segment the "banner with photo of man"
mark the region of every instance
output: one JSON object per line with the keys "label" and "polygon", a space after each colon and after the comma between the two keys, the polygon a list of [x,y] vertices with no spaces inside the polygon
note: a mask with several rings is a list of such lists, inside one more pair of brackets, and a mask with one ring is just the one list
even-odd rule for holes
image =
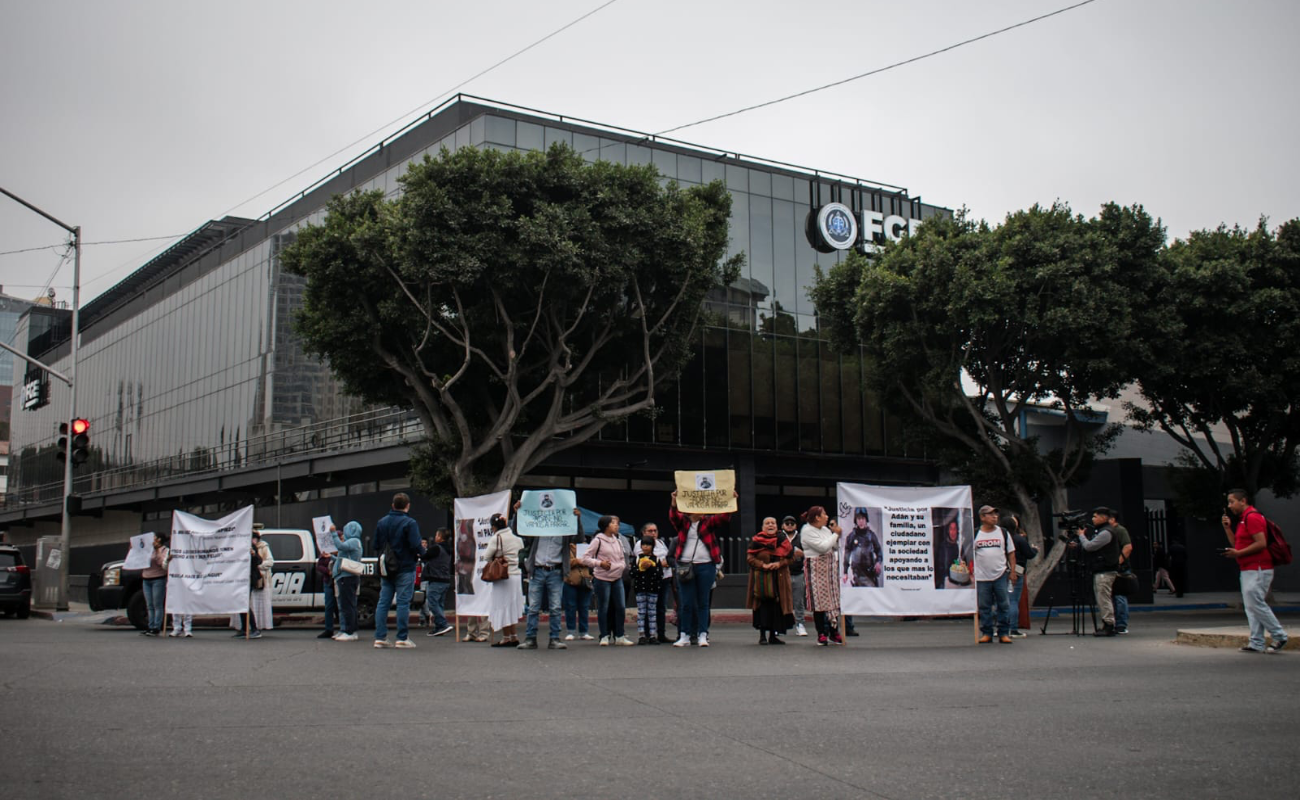
{"label": "banner with photo of man", "polygon": [[253,506],[248,506],[218,520],[208,520],[180,511],[173,511],[170,544],[170,561],[167,581],[165,609],[168,614],[231,614],[247,612],[249,603]]}
{"label": "banner with photo of man", "polygon": [[710,515],[737,511],[738,507],[734,491],[735,483],[735,470],[700,470],[698,471],[674,471],[677,509],[683,513],[709,514]]}
{"label": "banner with photo of man", "polygon": [[456,611],[459,616],[487,616],[489,609],[486,594],[488,585],[479,577],[488,560],[483,555],[495,535],[490,526],[490,519],[495,513],[508,517],[511,492],[507,490],[492,494],[469,498],[457,498],[454,502],[453,534],[454,538]]}
{"label": "banner with photo of man", "polygon": [[524,490],[520,499],[520,507],[517,513],[517,534],[521,536],[547,537],[552,536],[571,536],[577,533],[577,517],[574,513],[576,506],[576,495],[574,491],[562,489]]}
{"label": "banner with photo of man", "polygon": [[887,487],[842,483],[837,486],[838,520],[842,530],[840,545],[841,606],[844,614],[893,616],[974,614],[977,608],[975,585],[971,576],[971,543],[973,539],[972,494],[969,486],[931,487]]}

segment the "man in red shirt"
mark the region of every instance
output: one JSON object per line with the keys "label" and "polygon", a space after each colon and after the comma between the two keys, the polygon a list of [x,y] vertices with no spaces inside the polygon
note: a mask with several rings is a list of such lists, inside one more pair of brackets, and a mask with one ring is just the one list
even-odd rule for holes
{"label": "man in red shirt", "polygon": [[[1248,503],[1246,491],[1232,488],[1227,495],[1227,508],[1239,521],[1234,534],[1229,515],[1222,516],[1223,528],[1231,546],[1223,552],[1225,557],[1236,558],[1241,571],[1240,582],[1244,606],[1250,630],[1249,644],[1241,648],[1241,652],[1274,653],[1286,647],[1289,638],[1265,600],[1274,576],[1272,559],[1267,549],[1266,533],[1267,528],[1264,516]],[[1265,631],[1272,637],[1272,645],[1265,646]]]}

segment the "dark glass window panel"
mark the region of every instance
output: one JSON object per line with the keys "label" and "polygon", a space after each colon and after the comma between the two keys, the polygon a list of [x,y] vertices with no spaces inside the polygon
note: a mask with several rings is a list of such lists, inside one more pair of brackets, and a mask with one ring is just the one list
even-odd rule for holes
{"label": "dark glass window panel", "polygon": [[489,115],[485,119],[486,125],[485,140],[489,142],[512,147],[516,145],[516,137],[515,120]]}
{"label": "dark glass window panel", "polygon": [[799,446],[803,451],[816,452],[821,451],[821,442],[819,358],[819,342],[815,339],[801,338],[797,340],[798,368]]}
{"label": "dark glass window panel", "polygon": [[712,446],[727,446],[729,434],[729,404],[727,383],[729,376],[726,329],[710,327],[704,330],[704,345],[703,374],[701,382],[704,398],[705,442]]}
{"label": "dark glass window panel", "polygon": [[701,160],[697,157],[689,156],[678,154],[676,158],[678,177],[682,180],[697,183],[703,182]]}
{"label": "dark glass window panel", "polygon": [[[647,413],[637,413],[628,419],[626,424],[628,441],[640,443],[653,443],[653,426],[651,416]],[[656,393],[656,400],[662,390],[662,386]]]}
{"label": "dark glass window panel", "polygon": [[754,195],[768,196],[772,196],[772,177],[770,173],[761,170],[753,169],[749,169],[749,192]]}
{"label": "dark glass window panel", "polygon": [[599,159],[600,139],[597,137],[579,133],[573,133],[573,146],[580,156],[589,162],[593,162]]}
{"label": "dark glass window panel", "polygon": [[629,166],[633,165],[642,166],[648,165],[652,163],[652,152],[649,148],[639,145],[627,144],[627,157],[626,162]]}
{"label": "dark glass window panel", "polygon": [[860,355],[854,354],[840,357],[841,381],[841,402],[843,449],[846,454],[861,454],[863,450],[863,402]]}
{"label": "dark glass window panel", "polygon": [[775,409],[777,436],[777,448],[784,450],[794,450],[799,447],[798,424],[798,381],[796,339],[785,336],[776,336],[774,340],[774,377]]}
{"label": "dark glass window panel", "polygon": [[773,198],[782,200],[793,201],[800,198],[795,198],[794,187],[794,181],[791,175],[773,174],[771,177],[771,193]]}
{"label": "dark glass window panel", "polygon": [[[653,432],[653,442],[657,444],[679,444],[680,415],[681,411],[679,401],[680,383],[674,382],[656,391],[656,403],[657,413],[654,419]],[[692,360],[698,360],[697,354]]]}
{"label": "dark glass window panel", "polygon": [[543,126],[518,120],[516,134],[518,147],[528,150],[542,150],[545,146],[545,136]]}
{"label": "dark glass window panel", "polygon": [[778,317],[775,332],[788,335],[793,333],[793,318],[788,316],[795,311],[797,304],[797,270],[795,249],[802,234],[796,221],[796,205],[790,201],[772,200],[773,218],[772,222],[773,240],[773,309],[774,313],[788,315],[784,322]]}
{"label": "dark glass window panel", "polygon": [[[729,394],[730,445],[737,447],[752,447],[752,427],[753,423],[751,357],[750,351],[752,336],[747,332],[733,330],[728,333],[728,350],[727,383],[724,389]],[[726,440],[712,440],[710,444],[725,446]]]}
{"label": "dark glass window panel", "polygon": [[725,172],[724,164],[716,160],[710,159],[701,159],[702,173],[702,183],[710,183],[716,180],[725,180],[726,175]]}
{"label": "dark glass window panel", "polygon": [[841,409],[840,377],[838,359],[831,348],[824,346],[820,363],[821,387],[820,397],[823,438],[823,451],[828,452],[843,452]]}
{"label": "dark glass window panel", "polygon": [[484,143],[486,134],[485,121],[485,117],[481,116],[473,119],[468,127],[468,137],[466,141],[462,142],[458,131],[457,140],[458,147],[467,144],[474,146],[480,145]]}
{"label": "dark glass window panel", "polygon": [[756,309],[767,309],[766,316],[770,317],[774,291],[773,232],[772,201],[767,196],[751,196],[749,198],[749,216],[750,224],[748,261],[751,281],[749,289],[751,302]]}
{"label": "dark glass window panel", "polygon": [[726,185],[728,189],[734,192],[748,192],[748,170],[741,166],[734,164],[727,164],[725,167],[725,175]]}
{"label": "dark glass window panel", "polygon": [[[746,193],[733,192],[729,234],[730,234],[727,252],[728,257],[743,252],[747,252],[749,248],[749,197]],[[746,264],[742,267],[741,280],[749,276],[749,267],[747,259]]]}
{"label": "dark glass window panel", "polygon": [[[706,337],[707,328],[697,334],[696,352],[684,369],[680,383],[679,399],[681,411],[680,415],[681,443],[685,445],[704,445],[705,416],[706,353],[701,346]],[[724,418],[720,418],[717,424],[724,424]],[[715,355],[714,362],[719,361]]]}
{"label": "dark glass window panel", "polygon": [[775,397],[777,377],[774,370],[773,337],[769,336],[753,337],[752,366],[752,388],[754,447],[760,449],[773,449],[776,444],[776,422]]}
{"label": "dark glass window panel", "polygon": [[545,146],[548,150],[554,143],[561,143],[572,146],[573,142],[573,135],[571,131],[563,129],[547,126],[545,129]]}
{"label": "dark glass window panel", "polygon": [[810,212],[809,208],[796,206],[795,219],[796,227],[795,254],[796,272],[794,284],[795,298],[793,310],[801,314],[813,314],[815,307],[807,295],[807,288],[815,283],[815,268],[817,264],[817,253],[807,239],[806,230],[807,217]]}
{"label": "dark glass window panel", "polygon": [[625,143],[620,141],[602,138],[601,140],[600,159],[613,163],[620,164],[626,164],[626,147]]}
{"label": "dark glass window panel", "polygon": [[903,431],[901,421],[897,415],[890,413],[885,414],[885,451],[887,455],[901,457],[906,453],[903,444]]}
{"label": "dark glass window panel", "polygon": [[677,160],[675,154],[671,152],[658,149],[652,149],[652,162],[658,170],[660,174],[668,178],[677,178]]}

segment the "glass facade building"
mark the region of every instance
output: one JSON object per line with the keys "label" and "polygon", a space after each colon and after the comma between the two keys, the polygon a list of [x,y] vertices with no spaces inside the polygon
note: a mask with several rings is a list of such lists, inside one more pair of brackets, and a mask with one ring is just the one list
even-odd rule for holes
{"label": "glass facade building", "polygon": [[[255,467],[293,453],[376,446],[419,437],[411,414],[368,407],[343,394],[326,366],[304,353],[290,323],[304,284],[280,269],[277,253],[302,225],[321,221],[329,197],[355,189],[399,192],[398,178],[416,159],[465,146],[534,151],[562,141],[590,160],[654,165],[664,178],[687,186],[722,180],[733,197],[730,252],[746,253],[743,277],[708,298],[694,356],[678,382],[659,393],[660,414],[609,426],[587,447],[680,449],[894,459],[904,456],[900,433],[865,386],[871,366],[862,356],[837,354],[821,334],[818,313],[808,294],[817,269],[832,266],[846,251],[817,246],[808,217],[829,203],[843,203],[868,231],[872,220],[896,220],[875,233],[885,237],[947,210],[922,203],[905,190],[496,104],[457,98],[257,220],[229,218],[205,225],[82,309],[78,412],[92,421],[92,458],[78,473],[78,492],[118,491],[187,475]],[[9,504],[47,502],[62,473],[53,450],[67,401],[62,384],[54,384],[49,407],[15,414]],[[31,354],[66,367],[68,341],[45,341]]]}

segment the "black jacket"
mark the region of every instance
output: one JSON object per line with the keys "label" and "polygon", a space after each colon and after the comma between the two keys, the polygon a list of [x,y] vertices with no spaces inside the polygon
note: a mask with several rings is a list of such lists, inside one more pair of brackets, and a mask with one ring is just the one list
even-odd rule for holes
{"label": "black jacket", "polygon": [[430,544],[421,556],[422,568],[421,581],[433,581],[450,583],[452,579],[451,574],[453,558],[451,547],[434,543]]}

